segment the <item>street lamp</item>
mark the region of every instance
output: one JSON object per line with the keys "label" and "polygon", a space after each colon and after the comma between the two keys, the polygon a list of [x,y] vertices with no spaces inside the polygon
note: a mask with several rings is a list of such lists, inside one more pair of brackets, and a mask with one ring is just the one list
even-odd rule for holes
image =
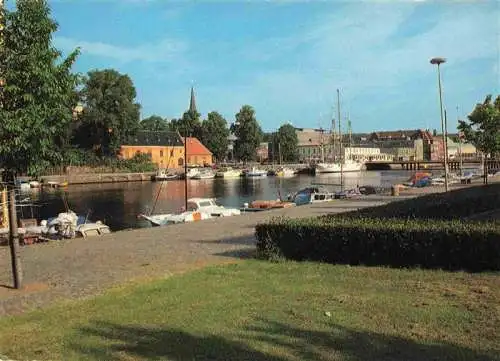
{"label": "street lamp", "polygon": [[440,113],[442,133],[444,152],[445,181],[445,191],[448,191],[448,159],[447,139],[446,128],[443,110],[442,95],[441,77],[440,70],[440,65],[446,62],[446,59],[441,57],[435,57],[430,60],[431,65],[437,65],[438,85],[439,93],[440,109]]}

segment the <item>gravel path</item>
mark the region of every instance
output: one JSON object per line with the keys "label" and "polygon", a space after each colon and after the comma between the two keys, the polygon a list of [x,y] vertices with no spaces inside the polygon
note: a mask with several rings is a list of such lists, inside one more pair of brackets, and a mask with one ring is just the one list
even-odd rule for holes
{"label": "gravel path", "polygon": [[330,213],[336,213],[385,203],[396,198],[384,197],[367,197],[362,200],[345,200],[319,204],[314,204],[269,212],[248,213],[241,216],[207,220],[202,222],[119,232],[96,238],[59,241],[22,247],[21,256],[24,274],[24,290],[10,289],[6,286],[11,285],[10,258],[8,247],[2,247],[0,251],[0,295],[0,315],[18,314],[30,309],[46,306],[58,300],[80,298],[99,294],[109,288],[129,282],[140,282],[149,279],[166,277],[172,274],[216,263],[233,262],[254,248],[254,228],[256,224],[272,217],[283,215],[295,218]]}

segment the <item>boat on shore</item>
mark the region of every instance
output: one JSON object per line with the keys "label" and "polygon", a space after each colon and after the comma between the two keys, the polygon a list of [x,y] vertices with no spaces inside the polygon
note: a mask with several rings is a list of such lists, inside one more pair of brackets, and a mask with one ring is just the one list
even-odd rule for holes
{"label": "boat on shore", "polygon": [[223,217],[241,215],[240,209],[228,208],[218,205],[214,198],[189,198],[187,204],[187,209],[179,213],[175,213],[151,215],[140,214],[138,217],[149,221],[152,226],[165,226],[165,225],[199,221],[216,217]]}

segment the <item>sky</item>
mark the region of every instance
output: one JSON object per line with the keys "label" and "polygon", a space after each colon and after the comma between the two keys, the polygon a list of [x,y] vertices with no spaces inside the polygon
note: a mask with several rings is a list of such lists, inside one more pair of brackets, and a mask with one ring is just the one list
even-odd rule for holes
{"label": "sky", "polygon": [[337,89],[340,89],[340,108],[343,127],[347,116],[351,119],[354,132],[423,128],[440,129],[437,68],[428,62],[434,56],[446,57],[447,62],[441,66],[444,105],[447,109],[449,131],[454,130],[458,115],[462,119],[488,94],[498,95],[500,80],[500,1],[495,1],[425,0],[305,1],[257,0],[253,1],[81,0],[49,0],[53,16],[60,26],[53,39],[55,46],[66,53],[79,46],[82,52],[74,70],[83,73],[93,69],[113,68],[130,76],[136,86],[142,118],[155,114],[168,118],[179,118],[189,105],[190,87],[194,84],[198,110],[204,118],[209,111],[218,111],[231,123],[242,104],[252,105],[263,130],[270,131],[289,121],[296,127],[317,127],[330,128],[332,116],[337,118]]}

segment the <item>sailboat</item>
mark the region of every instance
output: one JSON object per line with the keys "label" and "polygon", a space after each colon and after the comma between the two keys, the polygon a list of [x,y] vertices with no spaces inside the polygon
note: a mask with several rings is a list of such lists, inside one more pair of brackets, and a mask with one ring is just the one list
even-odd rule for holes
{"label": "sailboat", "polygon": [[[329,173],[360,172],[364,166],[364,162],[353,160],[351,154],[347,159],[343,156],[341,127],[340,120],[340,108],[339,91],[337,88],[337,108],[338,112],[339,132],[339,141],[340,155],[341,159],[340,161],[328,162],[323,161],[319,163],[317,163],[314,169],[316,174]],[[334,125],[332,128],[334,132]]]}

